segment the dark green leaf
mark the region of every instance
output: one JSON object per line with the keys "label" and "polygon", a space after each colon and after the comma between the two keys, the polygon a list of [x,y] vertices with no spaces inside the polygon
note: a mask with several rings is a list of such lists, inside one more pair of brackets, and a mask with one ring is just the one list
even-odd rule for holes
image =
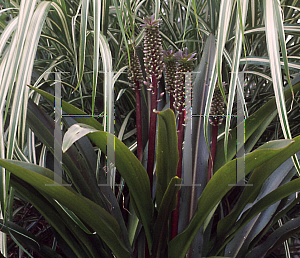
{"label": "dark green leaf", "polygon": [[[169,258],[174,257],[183,258],[185,255],[194,237],[210,212],[215,206],[232,187],[228,184],[234,184],[236,179],[236,160],[234,160],[229,162],[217,171],[207,185],[198,201],[198,207],[191,221],[186,230],[173,239],[170,243],[169,248]],[[282,149],[263,149],[254,151],[245,157],[245,175],[249,174],[254,169],[262,165],[268,164],[270,166],[264,168],[263,172],[270,175],[276,168],[292,155],[300,149],[300,137],[296,137],[293,143]]]}
{"label": "dark green leaf", "polygon": [[127,146],[122,143],[119,139],[111,134],[110,135],[115,141],[107,141],[107,132],[98,131],[87,135],[91,140],[94,143],[104,152],[106,152],[107,148],[115,149],[115,165],[121,175],[124,179],[129,188],[135,209],[137,215],[141,221],[145,229],[146,234],[149,248],[151,251],[152,243],[151,229],[152,221],[153,217],[154,207],[151,197],[150,188],[150,184],[148,176],[146,171],[142,165],[138,160],[134,154],[129,150]]}
{"label": "dark green leaf", "polygon": [[158,123],[157,146],[156,157],[157,163],[156,168],[157,182],[156,195],[157,207],[159,208],[163,197],[171,179],[176,176],[178,159],[177,134],[175,116],[171,109],[168,109],[162,112],[158,112]]}
{"label": "dark green leaf", "polygon": [[273,248],[277,247],[290,237],[292,237],[295,233],[299,232],[300,226],[300,217],[299,217],[289,221],[282,226],[280,227],[276,230],[261,244],[253,249],[246,257],[246,258],[250,258],[265,257],[266,254]]}
{"label": "dark green leaf", "polygon": [[153,236],[154,234],[153,251],[153,257],[157,258],[162,257],[161,251],[162,252],[166,246],[167,242],[166,240],[168,236],[168,221],[170,218],[173,210],[176,209],[177,203],[177,194],[179,190],[182,179],[177,177],[173,177],[170,182],[168,186],[162,199],[158,214],[156,221],[154,225],[154,231]]}
{"label": "dark green leaf", "polygon": [[[103,127],[95,118],[91,117],[87,117],[81,116],[83,117],[74,117],[75,120],[80,123],[84,123],[92,126],[98,130],[99,130],[103,131]],[[62,101],[62,109],[68,114],[87,115],[89,115],[71,104],[63,100]],[[44,97],[53,103],[54,103],[54,96],[49,93],[42,90],[36,88],[32,86],[28,85],[31,89],[39,93]]]}
{"label": "dark green leaf", "polygon": [[[131,257],[131,255],[124,245],[121,234],[120,228],[116,220],[106,211],[104,209],[88,199],[81,196],[75,192],[68,186],[53,185],[54,181],[31,170],[24,168],[29,166],[28,163],[24,162],[0,159],[0,165],[21,179],[30,184],[38,190],[45,193],[65,206],[72,211],[83,221],[95,231],[111,249],[117,257]],[[31,169],[35,166],[37,170],[45,170],[44,173],[50,175],[52,171],[32,164],[30,164]]]}

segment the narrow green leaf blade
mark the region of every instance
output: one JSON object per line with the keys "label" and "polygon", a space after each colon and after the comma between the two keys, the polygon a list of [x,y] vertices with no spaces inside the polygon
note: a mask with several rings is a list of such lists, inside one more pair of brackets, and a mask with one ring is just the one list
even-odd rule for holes
{"label": "narrow green leaf blade", "polygon": [[282,128],[285,138],[291,138],[291,135],[288,122],[283,91],[282,79],[280,65],[280,60],[278,40],[278,36],[276,18],[273,11],[275,1],[273,0],[272,1],[264,0],[264,11],[266,30],[267,47],[269,56],[270,63],[270,67],[273,81],[273,85],[279,117]]}
{"label": "narrow green leaf blade", "polygon": [[[276,101],[278,113],[282,130],[285,138],[288,139],[292,138],[286,109],[284,96],[283,91],[283,87],[281,71],[280,66],[280,52],[278,44],[278,31],[281,44],[283,55],[285,69],[287,73],[288,80],[291,90],[292,89],[289,77],[288,63],[287,59],[285,38],[283,30],[283,23],[280,11],[280,4],[278,0],[271,0],[273,1],[264,0],[264,11],[266,31],[267,46],[270,62],[270,67],[273,80],[273,86],[275,94]],[[292,158],[299,175],[300,175],[300,166],[296,154]]]}
{"label": "narrow green leaf blade", "polygon": [[159,208],[163,197],[171,179],[176,176],[178,160],[177,134],[175,116],[171,108],[161,112],[157,112],[158,116],[158,123],[157,146],[156,157],[157,161],[156,170],[157,179],[156,198],[158,208]]}
{"label": "narrow green leaf blade", "polygon": [[82,80],[83,76],[85,60],[86,41],[87,35],[87,22],[88,16],[89,0],[81,0],[82,4],[81,10],[81,14],[80,33],[80,38],[79,57],[79,76],[77,85],[74,91],[78,88]]}
{"label": "narrow green leaf blade", "polygon": [[[217,80],[220,87],[221,91],[223,91],[222,82],[221,70],[223,53],[227,35],[229,22],[230,22],[230,16],[232,8],[233,0],[222,0],[221,2],[220,9],[218,31],[218,36],[216,46],[216,53],[213,67],[212,74],[209,86],[209,90],[204,114],[205,117],[204,122],[204,128],[207,128],[209,120],[209,116],[215,87]],[[205,136],[208,146],[209,146],[208,142],[208,138],[207,129],[205,129]]]}
{"label": "narrow green leaf blade", "polygon": [[[68,174],[77,190],[83,195],[88,198],[94,201],[103,207],[105,207],[105,198],[101,191],[99,196],[96,184],[96,180],[94,174],[93,169],[86,164],[87,159],[84,159],[77,149],[73,145],[68,152],[62,154],[63,167]],[[53,154],[54,151],[54,126],[53,119],[48,115],[39,107],[33,103],[32,99],[29,99],[28,107],[27,120],[27,124],[39,139],[42,143],[46,145]]]}
{"label": "narrow green leaf blade", "polygon": [[295,218],[289,221],[269,235],[267,239],[261,244],[252,249],[246,257],[247,258],[265,257],[266,256],[268,251],[279,246],[280,245],[286,240],[294,235],[299,232],[300,226],[300,217]]}
{"label": "narrow green leaf blade", "polygon": [[[115,149],[115,165],[121,175],[124,179],[130,190],[130,194],[134,201],[137,215],[142,222],[143,226],[144,226],[150,250],[152,246],[151,227],[154,208],[151,196],[150,189],[150,184],[148,176],[144,168],[133,153],[116,137],[110,133],[110,137],[112,137],[113,141],[107,141],[107,132],[102,132],[100,131],[94,132],[94,129],[91,129],[89,134],[87,134],[91,141],[95,144],[105,153],[108,148]],[[90,129],[84,128],[82,130],[88,130]]]}
{"label": "narrow green leaf blade", "polygon": [[101,2],[96,0],[93,0],[94,23],[94,44],[93,63],[93,81],[92,100],[92,115],[94,115],[95,100],[96,94],[97,81],[98,77],[99,65],[99,50],[100,44],[99,40],[100,38],[99,33],[100,33],[101,13]]}
{"label": "narrow green leaf blade", "polygon": [[161,251],[164,249],[167,242],[166,240],[168,235],[168,221],[171,217],[172,211],[176,209],[177,201],[177,194],[179,190],[182,179],[175,176],[171,179],[162,199],[158,214],[156,221],[154,225],[154,231],[153,235],[154,240],[153,245],[153,255],[157,255],[154,257],[161,257]]}
{"label": "narrow green leaf blade", "polygon": [[[245,23],[247,15],[248,5],[248,0],[242,1],[242,3],[238,3],[239,6],[240,4],[242,9],[237,17],[236,22],[236,30],[234,46],[233,54],[232,67],[229,86],[229,92],[228,99],[227,112],[225,130],[225,137],[224,144],[225,156],[225,160],[227,160],[227,149],[229,133],[231,118],[232,110],[235,97],[237,82],[239,79],[239,69],[240,55],[242,48],[242,44],[244,40],[243,35]],[[240,84],[243,85],[244,81],[241,81]],[[246,110],[243,110],[244,115]],[[242,91],[243,93],[243,86]]]}
{"label": "narrow green leaf blade", "polygon": [[63,205],[56,201],[57,203],[66,214],[77,224],[75,225],[78,225],[85,233],[90,234],[96,234],[96,232],[90,232],[87,228],[82,222],[73,212]]}
{"label": "narrow green leaf blade", "polygon": [[[152,246],[151,227],[153,217],[154,207],[151,196],[150,189],[150,184],[148,176],[146,171],[135,155],[129,150],[125,144],[120,141],[117,137],[113,136],[114,138],[115,150],[115,164],[119,172],[124,179],[130,190],[130,193],[136,205],[137,210],[136,211],[144,227],[147,238],[149,249],[151,250]],[[104,153],[107,148],[107,144],[114,144],[111,142],[107,142],[107,132],[98,132],[88,134],[88,136]],[[109,147],[113,149],[113,146]]]}
{"label": "narrow green leaf blade", "polygon": [[[62,108],[66,113],[71,114],[78,114],[78,115],[82,114],[83,116],[81,117],[74,117],[75,120],[80,123],[84,123],[94,127],[94,128],[99,130],[103,130],[103,127],[95,118],[88,116],[89,115],[78,108],[67,102],[63,100],[62,101]],[[32,86],[28,85],[31,89],[39,93],[44,97],[53,103],[54,103],[54,96],[47,92],[40,89],[35,88]],[[85,116],[83,115],[87,115],[87,117],[83,117]]]}
{"label": "narrow green leaf blade", "polygon": [[[224,237],[227,233],[228,229],[230,229],[238,218],[240,214],[246,205],[255,201],[260,191],[262,186],[265,181],[270,175],[281,163],[276,162],[272,164],[269,159],[263,164],[259,167],[254,170],[248,182],[254,186],[245,188],[237,203],[230,214],[223,219],[218,223],[218,237],[220,238]],[[282,149],[287,148],[284,146],[290,146],[291,140],[278,140],[274,141],[264,144],[266,146],[260,148],[253,152],[271,149],[272,145],[277,148]]]}
{"label": "narrow green leaf blade", "polygon": [[[300,178],[296,178],[298,179],[293,180],[290,182],[279,187],[261,199],[250,208],[249,211],[244,214],[243,215],[239,221],[238,221],[233,230],[237,231],[243,227],[248,222],[258,214],[273,204],[282,199],[296,192],[300,191]],[[288,228],[293,226],[289,225],[286,225],[288,226],[283,228],[287,235],[288,233],[289,235],[289,231],[295,230],[295,228]],[[292,223],[296,229],[300,227],[299,220],[296,225]],[[275,244],[276,243],[278,239],[273,239],[273,244]],[[287,238],[283,237],[278,241],[283,241]],[[280,232],[282,232],[281,229]],[[278,237],[278,232],[277,235]]]}

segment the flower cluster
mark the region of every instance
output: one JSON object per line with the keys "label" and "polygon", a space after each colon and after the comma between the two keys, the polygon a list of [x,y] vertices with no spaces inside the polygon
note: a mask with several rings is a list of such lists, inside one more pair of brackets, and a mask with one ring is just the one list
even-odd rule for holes
{"label": "flower cluster", "polygon": [[225,105],[221,91],[218,85],[217,84],[215,89],[211,105],[210,117],[209,120],[212,125],[216,126],[222,124],[223,119],[224,117],[224,113]]}
{"label": "flower cluster", "polygon": [[179,50],[175,55],[177,59],[177,66],[175,79],[175,86],[174,93],[175,101],[174,106],[178,111],[180,113],[184,110],[185,102],[185,73],[190,72],[192,72],[193,68],[193,61],[197,59],[193,57],[197,54],[195,53],[188,53],[188,49],[186,47],[183,51]]}
{"label": "flower cluster", "polygon": [[175,74],[176,68],[176,59],[174,55],[175,53],[173,50],[169,49],[167,50],[163,50],[165,67],[165,75],[166,89],[170,94],[174,95],[175,85],[175,80],[176,72]]}
{"label": "flower cluster", "polygon": [[134,87],[136,87],[136,83],[138,82],[142,83],[143,81],[143,79],[141,67],[138,57],[136,54],[136,52],[133,46],[131,45],[129,48],[129,57],[130,59],[128,77],[131,82],[132,82],[131,86]]}
{"label": "flower cluster", "polygon": [[162,77],[162,73],[164,69],[163,57],[162,50],[162,42],[161,37],[159,33],[159,23],[160,19],[155,20],[154,14],[150,17],[144,17],[144,24],[140,25],[145,28],[144,45],[144,60],[146,76],[146,80],[145,84],[147,85],[149,89],[152,89],[151,81],[153,76],[158,80]]}

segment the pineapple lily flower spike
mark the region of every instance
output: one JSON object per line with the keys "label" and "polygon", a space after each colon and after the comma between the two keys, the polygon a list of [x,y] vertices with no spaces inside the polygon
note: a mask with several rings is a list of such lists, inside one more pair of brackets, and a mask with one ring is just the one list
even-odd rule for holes
{"label": "pineapple lily flower spike", "polygon": [[128,77],[131,83],[131,87],[135,88],[140,87],[136,84],[137,82],[142,83],[143,81],[143,79],[141,67],[138,57],[135,50],[135,46],[132,44],[130,44],[129,47],[129,52],[130,62],[128,74]]}
{"label": "pineapple lily flower spike", "polygon": [[197,54],[195,53],[188,53],[188,49],[186,47],[183,51],[181,50],[174,54],[177,60],[177,67],[175,81],[175,87],[174,91],[175,101],[175,108],[179,111],[177,112],[182,113],[184,110],[185,100],[184,102],[185,92],[185,73],[190,72],[192,72],[194,64],[192,63],[197,59],[193,57]]}
{"label": "pineapple lily flower spike", "polygon": [[154,90],[154,78],[157,82],[162,76],[162,73],[164,69],[163,57],[162,48],[161,37],[159,33],[159,25],[160,19],[154,20],[154,14],[150,17],[144,17],[145,24],[140,25],[145,28],[144,45],[144,60],[146,76],[146,80],[145,84],[146,84],[149,90]]}
{"label": "pineapple lily flower spike", "polygon": [[170,95],[170,107],[173,111],[174,113],[174,98],[175,82],[176,72],[173,71],[176,71],[176,57],[174,56],[175,52],[173,50],[169,49],[167,50],[163,50],[164,59],[165,67],[166,70],[165,73],[166,91],[168,91]]}
{"label": "pineapple lily flower spike", "polygon": [[148,153],[147,170],[150,182],[151,191],[152,193],[153,178],[155,151],[156,125],[156,121],[157,117],[155,112],[157,108],[157,93],[158,81],[162,76],[164,68],[162,48],[162,40],[159,31],[159,25],[160,19],[155,19],[154,14],[150,17],[144,17],[144,24],[140,25],[144,28],[144,61],[146,76],[146,81],[144,82],[151,94],[150,122],[149,131]]}
{"label": "pineapple lily flower spike", "polygon": [[140,63],[137,55],[136,54],[135,48],[134,44],[130,44],[129,47],[129,56],[130,60],[129,65],[128,77],[131,82],[130,86],[134,88],[135,89],[136,105],[136,116],[137,138],[137,156],[140,162],[141,161],[142,161],[143,152],[142,139],[142,127],[141,106],[141,102],[140,89],[141,91],[140,85],[142,85],[143,81],[143,77]]}

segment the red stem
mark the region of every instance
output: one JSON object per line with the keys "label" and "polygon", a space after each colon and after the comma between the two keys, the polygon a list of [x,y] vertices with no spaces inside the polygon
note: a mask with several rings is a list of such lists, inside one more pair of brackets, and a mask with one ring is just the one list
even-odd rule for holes
{"label": "red stem", "polygon": [[151,194],[152,196],[153,176],[154,165],[155,153],[155,149],[156,129],[156,122],[157,118],[156,114],[152,111],[157,109],[157,80],[155,76],[156,75],[152,75],[152,82],[151,101],[150,119],[149,134],[148,151],[147,172],[149,177],[150,183]]}
{"label": "red stem", "polygon": [[150,258],[150,254],[147,240],[146,242],[145,249],[145,258]]}
{"label": "red stem", "polygon": [[215,158],[217,142],[218,130],[218,124],[217,122],[213,124],[212,138],[211,149],[210,154],[208,166],[207,182],[207,184],[213,175],[213,167]]}
{"label": "red stem", "polygon": [[[182,152],[184,133],[184,125],[183,127],[184,121],[184,117],[185,115],[183,110],[181,110],[180,114],[179,112],[178,131],[178,147],[179,157],[177,169],[177,177],[181,178],[182,170],[182,158],[183,152]],[[179,206],[180,192],[180,190],[177,195],[177,205],[176,209],[172,212],[172,222],[171,235],[171,239],[172,239],[177,236],[178,232],[179,211]]]}
{"label": "red stem", "polygon": [[170,109],[175,113],[174,103],[175,101],[174,96],[172,92],[170,92]]}
{"label": "red stem", "polygon": [[139,81],[135,81],[136,88],[135,88],[136,106],[136,118],[137,136],[137,156],[140,162],[142,161],[143,154],[142,137],[142,127],[141,108],[141,103],[140,88]]}
{"label": "red stem", "polygon": [[184,115],[185,115],[183,110],[179,115],[178,128],[178,145],[179,159],[177,169],[177,177],[181,178],[182,168],[182,156],[183,154],[182,149],[183,145],[184,131]]}

